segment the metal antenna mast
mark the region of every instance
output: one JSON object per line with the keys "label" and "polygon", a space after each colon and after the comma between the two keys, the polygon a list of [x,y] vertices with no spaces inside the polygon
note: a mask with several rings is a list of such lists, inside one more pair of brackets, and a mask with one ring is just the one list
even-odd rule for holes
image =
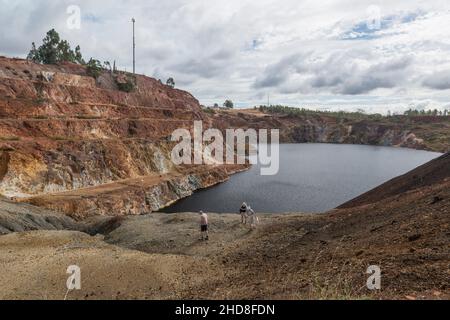
{"label": "metal antenna mast", "polygon": [[133,74],[135,74],[135,50],[136,46],[135,39],[135,22],[136,22],[135,18],[132,18],[133,28]]}

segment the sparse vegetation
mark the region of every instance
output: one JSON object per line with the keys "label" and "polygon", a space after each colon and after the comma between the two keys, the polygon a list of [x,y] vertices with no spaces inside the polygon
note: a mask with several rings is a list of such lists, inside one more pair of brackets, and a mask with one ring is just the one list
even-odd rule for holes
{"label": "sparse vegetation", "polygon": [[76,139],[72,138],[63,136],[52,136],[48,138],[55,141],[73,141]]}
{"label": "sparse vegetation", "polygon": [[20,141],[20,137],[14,136],[0,136],[0,141]]}
{"label": "sparse vegetation", "polygon": [[168,79],[167,78],[166,85],[167,85],[172,88],[176,87],[175,86],[175,82],[173,78],[172,77]]}
{"label": "sparse vegetation", "polygon": [[232,109],[234,108],[234,102],[233,104],[232,100],[229,100],[229,99],[225,101],[223,105],[225,108]]}
{"label": "sparse vegetation", "polygon": [[123,91],[128,93],[134,91],[134,90],[136,86],[136,78],[133,76],[129,74],[119,74],[115,79],[117,85],[119,90]]}
{"label": "sparse vegetation", "polygon": [[37,115],[32,117],[34,118],[32,119],[41,120],[47,120],[48,118],[48,116],[44,115]]}
{"label": "sparse vegetation", "polygon": [[0,146],[0,152],[10,152],[15,151],[15,149],[9,146]]}
{"label": "sparse vegetation", "polygon": [[93,115],[87,115],[79,114],[81,115],[77,115],[76,118],[82,120],[97,120],[102,118],[101,116]]}
{"label": "sparse vegetation", "polygon": [[48,64],[57,64],[63,62],[71,62],[80,64],[84,64],[84,61],[82,57],[80,46],[75,47],[75,51],[71,49],[69,42],[61,39],[58,33],[54,29],[49,30],[46,35],[47,36],[43,39],[43,43],[40,47],[36,48],[36,45],[33,41],[32,47],[27,57],[27,59],[31,60],[37,63]]}
{"label": "sparse vegetation", "polygon": [[203,109],[204,112],[212,115],[216,114],[216,112],[213,108],[209,107]]}
{"label": "sparse vegetation", "polygon": [[86,73],[96,79],[101,75],[102,70],[102,66],[99,60],[98,60],[91,58],[87,64],[86,67]]}
{"label": "sparse vegetation", "polygon": [[111,64],[109,61],[104,61],[103,66],[104,69],[109,70],[112,74],[113,70]]}
{"label": "sparse vegetation", "polygon": [[366,114],[363,110],[359,110],[356,112],[336,111],[332,111],[312,110],[304,108],[298,108],[279,105],[271,105],[270,107],[264,106],[260,106],[259,110],[264,113],[283,114],[294,117],[312,116],[319,115],[324,115],[333,116],[338,118],[361,119],[368,119],[375,120],[384,118],[384,116],[380,114]]}
{"label": "sparse vegetation", "polygon": [[405,111],[404,115],[407,116],[448,116],[450,112],[450,111],[446,109],[442,111],[443,110],[432,109],[434,110],[424,110],[410,109],[406,111]]}
{"label": "sparse vegetation", "polygon": [[297,117],[320,115],[326,115],[340,118],[355,119],[361,119],[380,120],[388,117],[392,121],[402,121],[403,116],[446,116],[450,113],[448,110],[440,111],[436,109],[432,110],[413,110],[411,109],[405,112],[404,115],[396,115],[389,111],[388,111],[387,115],[378,114],[367,114],[363,109],[359,109],[355,112],[341,111],[313,110],[312,109],[291,107],[280,105],[262,106],[259,106],[259,110],[264,113],[275,114],[282,114],[294,117],[299,116]]}
{"label": "sparse vegetation", "polygon": [[48,103],[48,99],[42,97],[39,97],[33,101],[37,104],[35,105],[44,105],[47,101]]}

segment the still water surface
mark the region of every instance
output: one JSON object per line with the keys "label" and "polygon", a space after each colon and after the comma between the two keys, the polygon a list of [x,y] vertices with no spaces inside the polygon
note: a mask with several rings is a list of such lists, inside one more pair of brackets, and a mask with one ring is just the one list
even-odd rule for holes
{"label": "still water surface", "polygon": [[199,191],[189,198],[183,199],[162,211],[168,213],[205,211],[223,213],[232,213],[237,212],[242,202],[247,202],[258,212],[282,213],[287,212],[323,212],[331,209],[395,177],[405,173],[439,156],[441,154],[409,149],[387,147],[352,145],[318,144],[282,144],[280,148],[280,169],[278,174],[274,176],[261,176],[259,166],[255,165],[248,171],[232,176],[229,181],[206,190]]}

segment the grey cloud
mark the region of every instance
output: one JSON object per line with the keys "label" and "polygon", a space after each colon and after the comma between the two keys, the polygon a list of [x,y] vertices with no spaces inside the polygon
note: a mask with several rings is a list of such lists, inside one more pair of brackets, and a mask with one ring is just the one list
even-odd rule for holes
{"label": "grey cloud", "polygon": [[[313,57],[320,55],[314,53],[293,55],[283,59],[276,63],[266,68],[264,76],[256,80],[254,86],[256,88],[277,87],[281,85],[280,92],[285,93],[303,92],[304,93],[312,93],[317,90],[323,90],[331,92],[335,94],[352,95],[365,94],[379,88],[393,88],[400,84],[404,81],[408,67],[412,64],[412,59],[408,57],[403,57],[389,60],[385,62],[375,63],[352,56],[351,53],[345,51],[332,54],[324,59],[318,60]],[[362,62],[368,64],[372,63],[370,67],[364,67]],[[299,82],[295,85],[288,82]],[[298,81],[298,76],[303,79]]]}
{"label": "grey cloud", "polygon": [[[236,0],[223,1],[183,0],[160,1],[154,0],[111,1],[69,0],[0,0],[0,55],[26,57],[32,41],[39,43],[49,29],[54,28],[74,46],[80,44],[84,57],[117,62],[118,68],[130,70],[132,65],[131,16],[137,19],[137,72],[149,75],[153,74],[164,81],[169,77],[174,77],[178,87],[190,91],[202,102],[209,99],[222,100],[229,97],[236,101],[264,103],[268,92],[274,101],[288,101],[296,104],[309,96],[323,96],[332,101],[354,103],[356,95],[396,102],[416,94],[422,98],[436,93],[419,86],[442,91],[439,98],[448,101],[445,89],[450,88],[447,72],[433,74],[434,70],[448,70],[450,52],[448,20],[450,14],[443,5],[434,5],[416,0],[409,1],[393,0],[383,5],[383,15],[398,14],[399,10],[406,13],[405,19],[379,32],[384,34],[389,31],[390,36],[367,41],[362,37],[355,41],[336,40],[344,32],[350,30],[361,21],[365,10],[372,0],[339,3],[332,1],[326,4],[312,1],[302,2],[301,8],[296,0],[285,0],[282,7],[277,0],[260,2]],[[67,6],[72,4],[80,5],[83,17],[81,30],[66,29]],[[417,20],[407,13],[419,12],[421,7],[431,14]],[[369,93],[379,88],[386,88],[375,96]],[[406,93],[397,94],[399,88],[407,88]],[[415,59],[407,58],[411,52]]]}
{"label": "grey cloud", "polygon": [[392,79],[382,78],[368,74],[362,76],[358,79],[354,79],[345,82],[339,87],[334,92],[347,95],[354,95],[365,94],[379,88],[393,88],[396,86],[396,82]]}
{"label": "grey cloud", "polygon": [[261,79],[257,79],[254,85],[254,87],[258,89],[271,87],[275,87],[281,84],[285,81],[287,80],[288,74],[285,72],[283,72],[280,70],[272,72],[266,75],[262,78]]}
{"label": "grey cloud", "polygon": [[447,71],[442,71],[431,75],[425,78],[423,82],[423,85],[429,88],[439,90],[445,90],[450,89],[450,70],[445,70]]}
{"label": "grey cloud", "polygon": [[337,83],[335,92],[343,94],[352,95],[365,94],[379,88],[394,88],[402,84],[407,76],[407,70],[412,61],[409,57],[404,57],[402,58],[396,59],[374,65],[369,68],[364,70],[356,69],[354,74],[343,80],[342,83]]}
{"label": "grey cloud", "polygon": [[274,64],[267,66],[262,75],[257,78],[253,86],[258,89],[262,88],[266,88],[275,87],[285,82],[293,72],[300,71],[302,63],[301,60],[304,55],[299,54],[295,54],[286,57],[282,59],[278,62]]}
{"label": "grey cloud", "polygon": [[180,73],[199,76],[203,78],[212,78],[216,76],[220,76],[225,70],[225,65],[219,64],[215,62],[217,61],[206,60],[191,59],[179,64],[175,64],[169,67],[169,71],[170,70]]}
{"label": "grey cloud", "polygon": [[234,56],[234,52],[233,51],[226,48],[224,48],[219,50],[218,50],[210,56],[211,59],[220,60],[225,60],[230,59]]}

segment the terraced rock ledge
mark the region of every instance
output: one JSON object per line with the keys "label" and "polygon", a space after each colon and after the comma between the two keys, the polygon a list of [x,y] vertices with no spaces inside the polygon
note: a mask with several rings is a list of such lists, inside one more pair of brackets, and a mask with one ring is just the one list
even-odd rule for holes
{"label": "terraced rock ledge", "polygon": [[71,64],[57,66],[39,65],[23,60],[0,58],[0,193],[17,201],[25,201],[62,212],[79,219],[94,215],[121,215],[150,213],[192,194],[196,190],[225,181],[233,172],[245,170],[248,166],[174,166],[169,156],[174,145],[169,138],[174,130],[184,128],[191,130],[194,120],[203,120],[206,131],[210,122],[203,112],[197,100],[187,92],[171,88],[154,79],[143,76],[136,76],[136,89],[130,93],[120,91],[112,74],[106,71],[97,79],[90,77],[83,66]]}
{"label": "terraced rock ledge", "polygon": [[31,203],[62,212],[79,219],[94,215],[133,215],[153,212],[197,191],[224,181],[233,173],[247,169],[249,166],[175,166],[169,157],[174,144],[169,138],[174,130],[182,128],[192,130],[194,120],[203,121],[203,128],[280,129],[281,142],[311,142],[385,145],[446,152],[449,148],[450,117],[359,119],[322,115],[307,115],[299,117],[281,114],[269,114],[255,110],[243,110],[204,112],[196,99],[189,93],[169,87],[154,79],[140,75],[136,75],[136,88],[131,92],[122,92],[115,78],[131,76],[125,73],[115,74],[105,71],[96,79],[90,76],[83,66],[73,64],[51,65],[39,65],[25,60],[0,58],[0,194],[18,201]]}

